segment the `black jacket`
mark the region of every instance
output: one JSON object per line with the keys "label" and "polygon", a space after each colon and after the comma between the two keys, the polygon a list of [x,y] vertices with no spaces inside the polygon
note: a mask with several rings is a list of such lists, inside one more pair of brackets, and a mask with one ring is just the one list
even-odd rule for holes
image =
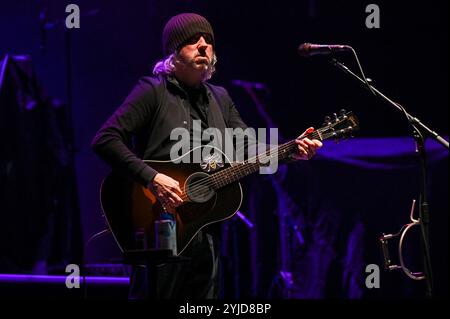
{"label": "black jacket", "polygon": [[[186,93],[174,80],[161,76],[157,77],[142,77],[124,102],[105,123],[97,133],[92,142],[92,149],[113,168],[123,171],[130,175],[141,184],[146,186],[158,172],[142,161],[147,159],[162,160],[168,160],[171,147],[177,142],[169,138],[172,130],[178,127],[184,127],[189,130],[192,123],[190,113],[191,107]],[[224,88],[205,83],[206,92],[209,102],[207,114],[208,126],[218,128],[223,132],[225,127],[247,129],[246,125],[242,120],[231,98]]]}

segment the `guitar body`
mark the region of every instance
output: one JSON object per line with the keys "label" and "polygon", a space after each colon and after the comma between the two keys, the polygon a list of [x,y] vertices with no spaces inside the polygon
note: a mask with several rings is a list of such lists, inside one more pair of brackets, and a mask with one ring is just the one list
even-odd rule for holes
{"label": "guitar body", "polygon": [[[100,192],[102,209],[110,229],[117,243],[122,251],[150,248],[154,248],[154,222],[160,218],[160,214],[164,212],[162,207],[154,194],[144,186],[134,181],[130,178],[113,171],[103,181]],[[238,210],[242,202],[242,188],[238,181],[214,190],[210,189],[208,198],[203,198],[198,201],[188,200],[176,209],[176,223],[178,256],[182,253],[197,233],[205,226],[231,218]],[[206,163],[199,164],[183,163],[183,159],[192,156],[195,148],[174,161],[155,161],[149,160],[145,162],[160,173],[167,175],[178,181],[183,191],[189,188],[189,186],[199,182],[199,179],[231,166],[223,162],[219,165],[215,163]],[[215,152],[220,153],[225,156],[216,148]],[[202,151],[206,148],[200,147]]]}

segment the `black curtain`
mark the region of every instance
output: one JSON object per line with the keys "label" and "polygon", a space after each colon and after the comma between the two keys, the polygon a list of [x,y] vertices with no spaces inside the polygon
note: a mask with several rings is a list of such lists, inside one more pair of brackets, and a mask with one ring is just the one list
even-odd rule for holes
{"label": "black curtain", "polygon": [[41,86],[33,69],[32,62],[29,56],[13,56],[5,55],[1,61],[0,96],[0,135],[3,139],[0,150],[0,273],[55,273],[64,272],[65,264],[80,262],[82,249],[80,217],[74,165],[71,123],[67,119],[67,110],[64,104],[48,96]]}

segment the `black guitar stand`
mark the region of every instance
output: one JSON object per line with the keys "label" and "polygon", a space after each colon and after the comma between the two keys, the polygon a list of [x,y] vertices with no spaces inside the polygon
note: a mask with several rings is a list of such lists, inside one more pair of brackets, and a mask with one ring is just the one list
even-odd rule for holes
{"label": "black guitar stand", "polygon": [[187,262],[191,259],[187,257],[173,255],[172,250],[170,249],[139,249],[135,250],[128,250],[123,252],[123,263],[134,266],[145,266],[145,292],[146,290],[145,299],[153,300],[160,299],[162,298],[158,292],[158,267],[164,264],[173,263],[183,263]]}

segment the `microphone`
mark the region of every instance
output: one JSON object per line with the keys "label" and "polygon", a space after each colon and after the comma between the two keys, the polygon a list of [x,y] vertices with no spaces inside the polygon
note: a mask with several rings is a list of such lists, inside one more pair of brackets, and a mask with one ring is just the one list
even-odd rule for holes
{"label": "microphone", "polygon": [[259,90],[268,90],[267,86],[265,84],[256,82],[251,82],[240,80],[231,80],[232,84],[246,88],[253,88]]}
{"label": "microphone", "polygon": [[316,55],[327,55],[332,54],[336,52],[341,52],[351,50],[351,47],[347,45],[338,45],[334,44],[330,45],[323,45],[307,43],[306,43],[299,45],[298,51],[299,55],[303,57],[308,57]]}

